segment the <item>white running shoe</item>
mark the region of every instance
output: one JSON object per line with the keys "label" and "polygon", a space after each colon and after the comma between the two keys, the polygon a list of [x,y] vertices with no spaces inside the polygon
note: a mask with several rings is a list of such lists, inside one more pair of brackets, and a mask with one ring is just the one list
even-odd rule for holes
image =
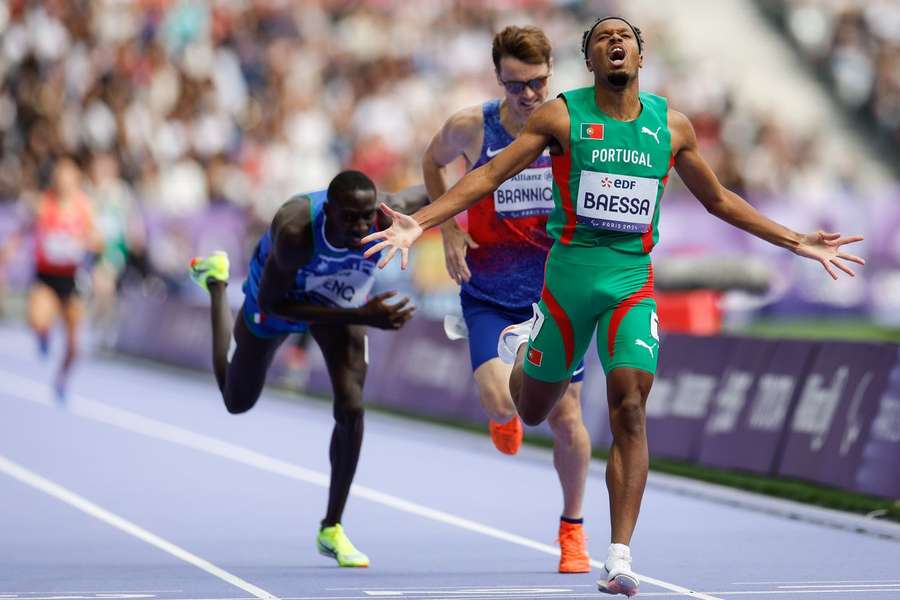
{"label": "white running shoe", "polygon": [[536,304],[533,304],[534,316],[526,321],[508,326],[501,331],[498,341],[498,356],[505,364],[514,364],[521,345],[527,343],[536,319],[540,313],[539,312]]}
{"label": "white running shoe", "polygon": [[608,594],[623,594],[630,598],[638,594],[639,582],[637,575],[631,569],[631,557],[629,547],[621,544],[610,544],[608,556],[601,571],[601,579],[597,581],[599,591]]}
{"label": "white running shoe", "polygon": [[445,333],[448,339],[454,341],[468,338],[468,331],[466,323],[463,317],[456,315],[445,315],[443,323]]}

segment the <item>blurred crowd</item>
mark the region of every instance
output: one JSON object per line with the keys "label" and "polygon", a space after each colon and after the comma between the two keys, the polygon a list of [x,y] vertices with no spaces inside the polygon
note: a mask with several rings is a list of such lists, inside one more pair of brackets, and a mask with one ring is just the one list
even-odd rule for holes
{"label": "blurred crowd", "polygon": [[855,111],[862,111],[871,115],[889,142],[895,147],[900,143],[900,3],[895,0],[791,0],[787,3],[778,2],[788,29],[807,57],[826,71],[834,84],[836,95],[844,105]]}
{"label": "blurred crowd", "polygon": [[[62,156],[75,157],[91,184],[90,196],[102,211],[124,213],[118,223],[142,223],[126,229],[125,245],[147,246],[151,268],[177,276],[193,251],[191,235],[166,244],[167,227],[152,228],[152,222],[201,216],[213,206],[232,207],[246,216],[250,240],[285,199],[298,192],[321,188],[343,167],[364,170],[383,188],[395,189],[421,180],[420,157],[430,138],[451,112],[500,94],[489,57],[492,33],[509,24],[540,24],[554,44],[554,90],[590,84],[579,49],[581,33],[597,14],[624,11],[644,30],[647,51],[642,88],[666,95],[693,119],[704,153],[726,185],[751,197],[846,184],[853,174],[828,167],[817,158],[817,133],[793,130],[764,114],[748,112],[736,101],[726,83],[681,60],[666,25],[629,14],[627,2],[612,0],[586,3],[561,0],[450,1],[351,0],[7,0],[0,8],[0,201],[26,201],[48,186],[54,163]],[[894,120],[898,72],[885,57],[876,89],[894,87]],[[840,28],[845,45],[855,40],[850,25]],[[875,103],[888,119],[890,97]]]}

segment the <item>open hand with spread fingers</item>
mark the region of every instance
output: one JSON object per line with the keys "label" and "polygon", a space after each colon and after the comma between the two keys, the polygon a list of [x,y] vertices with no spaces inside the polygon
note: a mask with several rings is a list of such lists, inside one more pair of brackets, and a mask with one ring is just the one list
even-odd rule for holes
{"label": "open hand with spread fingers", "polygon": [[797,254],[820,262],[831,277],[836,280],[838,276],[835,267],[851,276],[855,276],[854,272],[844,261],[851,262],[861,265],[865,265],[865,260],[857,256],[842,251],[841,246],[864,240],[863,236],[850,236],[842,237],[840,233],[827,233],[822,230],[804,235],[799,246],[793,251]]}
{"label": "open hand with spread fingers", "polygon": [[416,220],[409,216],[396,211],[382,202],[378,208],[386,215],[392,219],[392,224],[387,229],[370,234],[360,241],[364,244],[378,242],[364,252],[364,256],[368,257],[382,250],[387,250],[377,265],[381,270],[391,261],[399,249],[401,256],[401,268],[405,270],[408,264],[409,247],[422,234],[423,230],[419,225]]}

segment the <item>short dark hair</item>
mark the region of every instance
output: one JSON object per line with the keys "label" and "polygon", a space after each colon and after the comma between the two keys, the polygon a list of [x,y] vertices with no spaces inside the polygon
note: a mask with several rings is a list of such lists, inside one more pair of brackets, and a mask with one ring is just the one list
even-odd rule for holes
{"label": "short dark hair", "polygon": [[360,171],[354,170],[348,170],[340,173],[332,179],[327,190],[327,196],[329,200],[334,199],[343,194],[359,190],[370,190],[377,194],[375,185],[369,177]]}
{"label": "short dark hair", "polygon": [[635,35],[640,53],[643,53],[643,46],[644,42],[640,28],[636,27],[624,18],[616,16],[598,17],[590,28],[583,33],[582,42],[582,51],[585,59],[588,59],[588,45],[591,36],[595,28],[602,22],[609,20],[619,20],[624,22],[631,28]]}
{"label": "short dark hair", "polygon": [[499,73],[500,61],[503,56],[509,56],[517,59],[527,64],[539,65],[544,63],[549,64],[551,59],[552,49],[551,43],[544,32],[537,27],[531,26],[520,27],[516,26],[508,26],[494,36],[492,44],[492,57],[495,68]]}

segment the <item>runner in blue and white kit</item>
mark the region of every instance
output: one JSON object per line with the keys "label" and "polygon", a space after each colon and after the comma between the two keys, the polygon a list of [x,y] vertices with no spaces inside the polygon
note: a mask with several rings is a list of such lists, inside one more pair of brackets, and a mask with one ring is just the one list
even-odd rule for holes
{"label": "runner in blue and white kit", "polygon": [[[317,537],[318,552],[336,559],[342,567],[366,567],[370,560],[353,546],[340,523],[359,457],[363,434],[363,407],[362,390],[367,366],[365,326],[397,330],[412,317],[414,309],[406,298],[392,304],[385,302],[396,292],[388,292],[369,298],[378,254],[364,259],[361,239],[390,222],[376,209],[379,199],[406,213],[424,205],[426,198],[422,185],[396,194],[377,194],[371,179],[357,171],[345,171],[334,178],[327,189],[294,197],[281,207],[255,249],[243,288],[245,299],[239,316],[233,320],[224,292],[228,281],[228,258],[221,252],[191,261],[191,277],[210,294],[212,304],[213,360],[215,375],[229,413],[246,413],[257,401],[276,350],[290,333],[309,331],[321,349],[333,384],[335,424],[330,449],[332,470],[327,511]],[[228,358],[233,329],[234,352]]]}

